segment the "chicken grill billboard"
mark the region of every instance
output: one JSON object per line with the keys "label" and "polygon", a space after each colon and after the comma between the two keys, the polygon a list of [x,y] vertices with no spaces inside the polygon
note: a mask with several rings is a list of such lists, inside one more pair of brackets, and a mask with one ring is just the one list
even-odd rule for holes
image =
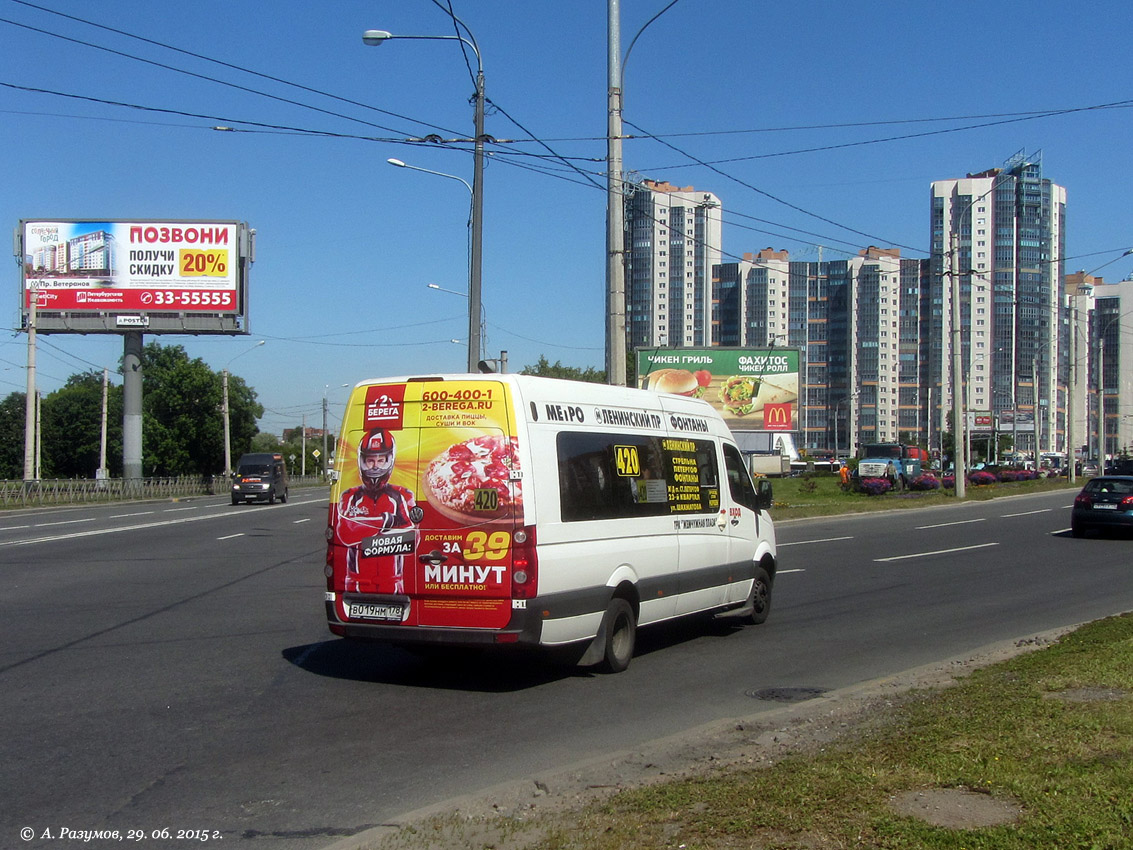
{"label": "chicken grill billboard", "polygon": [[641,388],[702,398],[719,411],[732,431],[793,431],[799,428],[798,402],[800,385],[798,348],[773,348],[641,349],[636,350],[638,383]]}

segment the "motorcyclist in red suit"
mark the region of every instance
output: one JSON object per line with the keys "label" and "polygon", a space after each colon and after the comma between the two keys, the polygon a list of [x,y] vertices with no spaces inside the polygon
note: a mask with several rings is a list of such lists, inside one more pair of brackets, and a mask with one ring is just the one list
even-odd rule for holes
{"label": "motorcyclist in red suit", "polygon": [[[347,547],[346,592],[392,593],[405,594],[404,573],[404,554],[362,558],[362,552],[366,541],[389,530],[415,526],[410,513],[416,506],[413,492],[406,488],[388,483],[395,465],[396,449],[393,434],[382,428],[375,428],[366,433],[359,446],[357,461],[362,484],[344,492],[339,503],[339,537]],[[392,571],[380,569],[386,563],[392,564]]]}

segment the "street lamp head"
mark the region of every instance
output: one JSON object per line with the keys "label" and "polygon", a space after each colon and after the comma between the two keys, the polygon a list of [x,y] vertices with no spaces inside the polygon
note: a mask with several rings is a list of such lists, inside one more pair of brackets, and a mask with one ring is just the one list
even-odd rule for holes
{"label": "street lamp head", "polygon": [[401,168],[407,167],[406,163],[398,159],[394,158],[388,158],[387,161],[388,164]]}
{"label": "street lamp head", "polygon": [[363,33],[363,40],[365,45],[372,46],[379,46],[387,40],[393,37],[391,33],[387,31],[377,30],[368,30]]}

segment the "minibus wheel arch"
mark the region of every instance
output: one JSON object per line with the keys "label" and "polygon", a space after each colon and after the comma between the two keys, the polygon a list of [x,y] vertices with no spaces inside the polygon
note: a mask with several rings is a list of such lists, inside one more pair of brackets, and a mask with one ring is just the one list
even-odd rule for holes
{"label": "minibus wheel arch", "polygon": [[613,592],[597,633],[579,662],[581,666],[599,665],[603,671],[613,673],[622,672],[628,667],[634,652],[640,607],[636,588],[628,582],[622,582]]}

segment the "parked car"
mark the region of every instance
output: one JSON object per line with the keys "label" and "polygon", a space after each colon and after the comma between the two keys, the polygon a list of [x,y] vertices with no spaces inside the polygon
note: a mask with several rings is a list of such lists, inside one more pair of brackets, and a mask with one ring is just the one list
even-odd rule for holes
{"label": "parked car", "polygon": [[1074,501],[1071,517],[1071,530],[1074,537],[1083,537],[1088,531],[1133,530],[1133,476],[1099,476],[1088,481]]}
{"label": "parked car", "polygon": [[1105,474],[1110,475],[1133,475],[1133,458],[1116,458],[1108,463],[1105,470]]}

